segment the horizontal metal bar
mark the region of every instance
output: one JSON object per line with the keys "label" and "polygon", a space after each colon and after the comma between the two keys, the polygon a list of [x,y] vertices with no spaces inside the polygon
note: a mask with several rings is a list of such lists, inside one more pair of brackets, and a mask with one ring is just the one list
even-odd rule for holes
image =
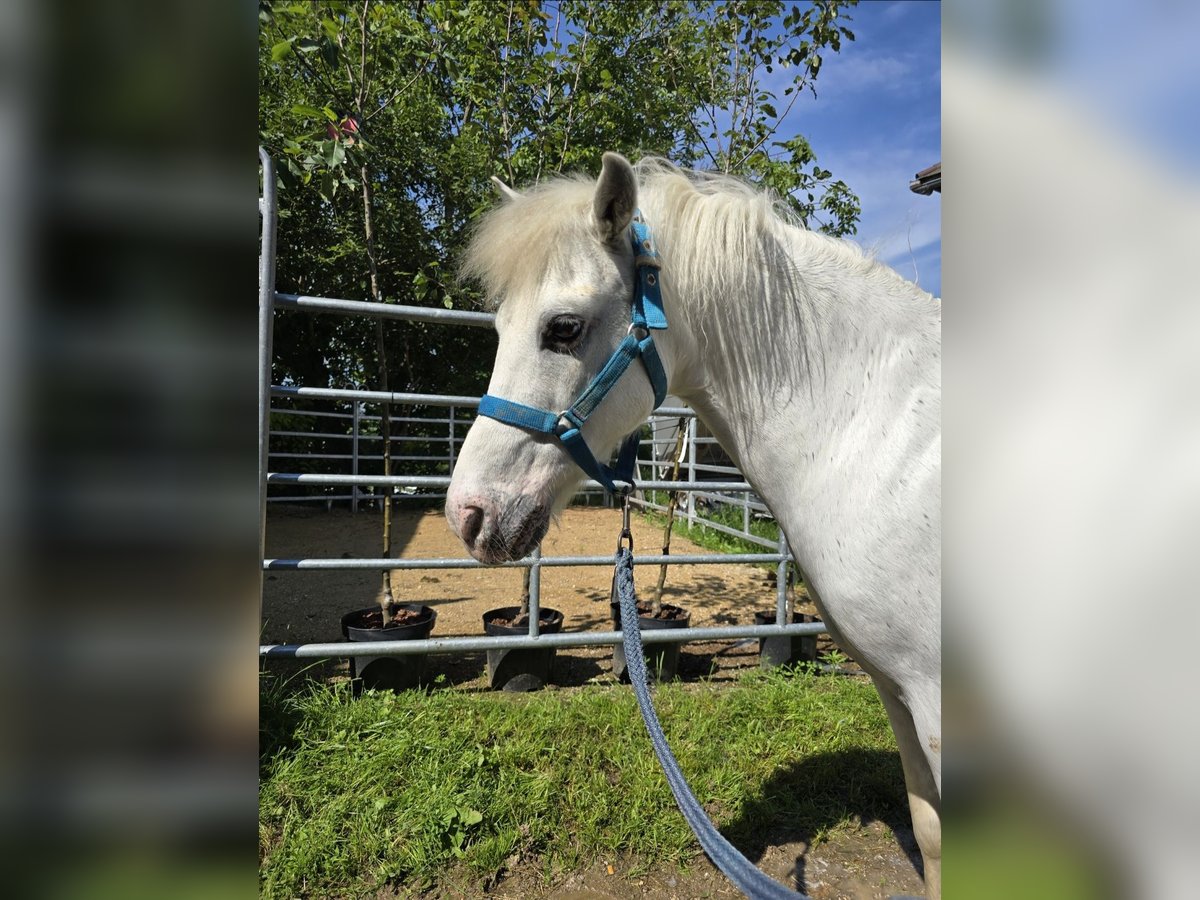
{"label": "horizontal metal bar", "polygon": [[412,306],[365,301],[360,301],[289,294],[276,292],[274,296],[275,306],[282,309],[293,309],[349,315],[365,315],[419,322],[461,325],[490,328],[494,326],[495,314],[490,313]]}
{"label": "horizontal metal bar", "polygon": [[[298,452],[270,451],[268,455],[273,458],[292,458],[315,459],[342,460],[351,460],[355,458],[366,460],[367,459],[382,459],[382,456],[373,456],[346,454],[338,454],[311,452],[304,453]],[[444,460],[445,456],[440,458]]]}
{"label": "horizontal metal bar", "polygon": [[353,420],[353,413],[346,413],[297,409],[283,409],[276,407],[271,407],[269,411],[271,415],[291,415],[313,417],[333,418]]}
{"label": "horizontal metal bar", "polygon": [[[450,482],[450,476],[375,476],[331,475],[311,473],[290,473],[270,472],[267,476],[267,483],[286,484],[383,486],[413,486],[448,487]],[[682,490],[686,491],[710,489],[733,492],[754,490],[749,484],[737,482],[672,481],[647,480],[638,482],[636,486],[639,490]],[[600,488],[599,483],[590,480],[582,483],[581,488]]]}
{"label": "horizontal metal bar", "polygon": [[[777,546],[778,540],[772,540],[711,521],[696,513],[691,520],[693,525],[718,531],[751,543],[770,548]],[[665,513],[668,507],[631,496],[630,501],[632,505],[642,508],[646,508]],[[684,521],[688,519],[687,511],[676,507],[675,514],[676,518]]]}
{"label": "horizontal metal bar", "polygon": [[[424,558],[420,559],[364,558],[268,558],[263,560],[263,570],[336,570],[359,569],[367,570],[404,569],[529,568],[535,564],[534,559],[530,557],[489,566],[467,557],[455,558]],[[662,565],[775,564],[791,557],[775,553],[722,554],[721,553],[638,556],[637,563],[644,566]],[[544,568],[575,566],[612,566],[615,558],[611,555],[543,557],[536,564]]]}
{"label": "horizontal metal bar", "polygon": [[[349,420],[354,418],[353,413],[340,413],[299,409],[284,409],[272,406],[270,414],[335,418]],[[446,426],[452,421],[449,416],[444,417],[428,416],[404,416],[394,415],[389,417],[392,423],[400,422]],[[453,420],[456,424],[468,425],[474,421],[475,416],[460,417],[456,414]],[[380,421],[382,416],[362,414],[359,422]],[[271,435],[293,434],[303,436],[318,432],[291,432],[272,430]],[[362,434],[363,439],[381,439],[379,435]],[[349,432],[346,437],[352,436]]]}
{"label": "horizontal metal bar", "polygon": [[[444,638],[407,641],[340,642],[260,646],[260,656],[267,658],[341,658],[371,656],[393,656],[527,648],[556,648],[613,645],[622,642],[624,636],[618,631],[543,634],[533,638],[527,635]],[[698,641],[713,641],[825,634],[826,630],[824,623],[803,623],[782,626],[774,625],[642,630],[642,642],[647,645]]]}
{"label": "horizontal metal bar", "polygon": [[[352,434],[342,434],[311,432],[277,431],[270,431],[270,437],[287,437],[317,439],[323,440],[338,439],[353,440],[356,436]],[[432,443],[447,443],[451,440],[448,436],[402,435],[393,435],[391,439],[393,443],[405,442]],[[359,434],[357,437],[359,441],[381,441],[382,437],[378,435],[366,434]],[[457,435],[454,442],[459,443],[463,442],[463,437]],[[449,424],[443,420],[443,426]]]}
{"label": "horizontal metal bar", "polygon": [[769,508],[759,501],[751,500],[744,503],[739,499],[730,497],[726,494],[712,493],[697,490],[693,495],[698,499],[704,499],[713,504],[740,509],[745,505],[759,512],[769,512]]}
{"label": "horizontal metal bar", "polygon": [[[354,435],[350,433],[341,434],[337,433],[310,432],[296,431],[281,431],[271,430],[269,434],[271,438],[280,437],[291,437],[317,439],[353,439]],[[360,439],[372,439],[371,436],[362,435]]]}
{"label": "horizontal metal bar", "polygon": [[[421,417],[404,417],[396,415],[391,415],[390,422],[422,423],[445,426],[451,422],[450,416],[440,417],[429,416]],[[470,425],[477,417],[472,414],[468,414],[464,411],[465,417],[459,415],[457,410],[453,420],[456,424]],[[360,422],[379,421],[383,418],[378,415],[370,415],[363,413],[360,417]]]}
{"label": "horizontal metal bar", "polygon": [[740,470],[735,467],[711,464],[697,463],[695,465],[688,467],[698,471],[710,472],[724,474],[729,474],[733,473],[740,474]]}
{"label": "horizontal metal bar", "polygon": [[343,485],[373,486],[384,487],[448,487],[451,480],[449,476],[403,476],[329,475],[302,473],[268,473],[267,480],[269,484]]}
{"label": "horizontal metal bar", "polygon": [[280,502],[321,502],[337,500],[350,500],[354,498],[349,494],[340,494],[338,495],[320,495],[298,496],[287,496],[283,497],[267,496],[267,503]]}
{"label": "horizontal metal bar", "polygon": [[351,389],[336,389],[294,386],[281,386],[273,385],[270,390],[273,397],[280,397],[343,400],[357,400],[443,407],[456,406],[478,407],[480,397],[388,392]]}
{"label": "horizontal metal bar", "polygon": [[[395,404],[422,405],[441,407],[460,407],[477,408],[481,397],[456,396],[432,394],[418,394],[349,389],[340,389],[271,385],[271,396],[278,397],[343,400],[359,400],[371,402],[389,402]],[[659,408],[654,415],[694,417],[696,413],[686,408]],[[363,415],[363,419],[372,418]]]}
{"label": "horizontal metal bar", "polygon": [[699,515],[694,515],[692,525],[717,531],[761,546],[770,547],[777,547],[777,539],[773,540],[742,531],[704,518]]}
{"label": "horizontal metal bar", "polygon": [[[352,460],[356,458],[351,455],[344,455],[313,453],[286,453],[273,451],[268,455],[273,458],[297,458],[317,460]],[[444,454],[435,456],[413,456],[396,454],[391,457],[394,464],[409,462],[439,463],[443,467],[449,464],[448,455]],[[383,456],[375,454],[359,454],[357,458],[360,462],[382,461]]]}

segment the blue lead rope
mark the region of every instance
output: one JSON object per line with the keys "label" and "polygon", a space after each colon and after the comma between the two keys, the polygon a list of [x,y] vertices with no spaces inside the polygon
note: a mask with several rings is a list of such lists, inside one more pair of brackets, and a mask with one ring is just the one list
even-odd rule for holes
{"label": "blue lead rope", "polygon": [[719,833],[691,791],[668,744],[654,709],[648,685],[648,677],[641,638],[633,576],[633,559],[631,547],[619,546],[616,555],[616,587],[620,605],[624,648],[629,675],[650,740],[680,810],[705,852],[716,866],[751,900],[807,900],[806,896],[792,891],[765,875]]}
{"label": "blue lead rope", "polygon": [[630,226],[629,235],[635,258],[636,283],[631,305],[631,322],[629,332],[599,372],[567,410],[560,413],[534,407],[489,394],[480,399],[479,414],[522,429],[555,437],[583,471],[610,492],[617,492],[616,481],[632,484],[639,436],[636,431],[623,441],[616,466],[611,468],[597,460],[581,434],[584,424],[636,359],[641,360],[654,392],[654,409],[662,405],[667,394],[667,377],[653,339],[653,331],[667,329],[659,279],[660,262],[648,227],[638,209]]}

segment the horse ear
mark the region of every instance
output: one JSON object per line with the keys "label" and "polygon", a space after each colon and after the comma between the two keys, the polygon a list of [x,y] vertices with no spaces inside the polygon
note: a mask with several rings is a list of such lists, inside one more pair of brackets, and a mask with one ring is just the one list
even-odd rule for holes
{"label": "horse ear", "polygon": [[613,241],[623,234],[629,225],[637,205],[637,182],[633,168],[626,158],[617,153],[607,152],[603,154],[603,163],[593,202],[593,213],[602,236],[605,241]]}
{"label": "horse ear", "polygon": [[511,201],[518,198],[520,194],[506,184],[499,178],[495,176],[491,176],[491,182],[503,199]]}

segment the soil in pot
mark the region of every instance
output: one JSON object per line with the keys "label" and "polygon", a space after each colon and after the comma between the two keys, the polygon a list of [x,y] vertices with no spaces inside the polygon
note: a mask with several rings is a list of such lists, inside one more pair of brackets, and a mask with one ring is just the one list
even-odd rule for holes
{"label": "soil in pot", "polygon": [[[531,649],[504,649],[487,651],[487,673],[490,687],[511,692],[522,692],[540,689],[552,679],[555,648],[550,647]],[[482,616],[486,635],[523,635],[528,633],[529,619],[527,614],[522,615],[519,606],[492,609]],[[538,621],[540,634],[553,634],[561,631],[564,619],[563,613],[543,606],[539,611]]]}
{"label": "soil in pot", "polygon": [[[766,669],[784,665],[797,665],[807,668],[815,667],[817,658],[817,635],[802,635],[759,638],[760,656],[760,667]],[[756,625],[770,625],[776,622],[776,611],[762,611],[754,613]],[[791,619],[793,624],[821,622],[817,616],[793,611]]]}
{"label": "soil in pot", "polygon": [[[429,636],[436,621],[436,611],[430,607],[417,604],[404,604],[393,607],[393,620],[386,627],[382,627],[382,612],[377,606],[349,612],[342,619],[343,637],[352,642],[423,640]],[[364,689],[403,690],[418,687],[423,683],[426,667],[426,657],[423,653],[414,655],[350,657],[350,668],[355,694]]]}
{"label": "soil in pot", "polygon": [[[681,644],[673,643],[644,645],[647,668],[651,678],[661,681],[670,681],[677,677]],[[638,604],[640,630],[645,631],[667,629],[687,628],[690,623],[690,612],[683,608],[668,604],[662,604],[659,614],[653,615],[650,605]],[[614,644],[613,663],[614,674],[622,681],[628,682],[627,661],[622,643]],[[622,630],[619,604],[612,604],[611,609],[614,627],[618,631]]]}

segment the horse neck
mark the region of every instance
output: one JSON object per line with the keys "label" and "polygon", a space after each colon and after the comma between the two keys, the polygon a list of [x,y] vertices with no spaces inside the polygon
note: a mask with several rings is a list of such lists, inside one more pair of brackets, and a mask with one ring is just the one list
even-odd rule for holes
{"label": "horse neck", "polygon": [[875,478],[881,469],[916,465],[940,434],[938,302],[891,272],[818,235],[785,228],[767,252],[775,262],[766,266],[730,254],[721,264],[731,267],[717,285],[701,286],[672,268],[666,253],[663,277],[671,319],[672,392],[689,402],[778,515],[783,508],[839,502],[827,481]]}

